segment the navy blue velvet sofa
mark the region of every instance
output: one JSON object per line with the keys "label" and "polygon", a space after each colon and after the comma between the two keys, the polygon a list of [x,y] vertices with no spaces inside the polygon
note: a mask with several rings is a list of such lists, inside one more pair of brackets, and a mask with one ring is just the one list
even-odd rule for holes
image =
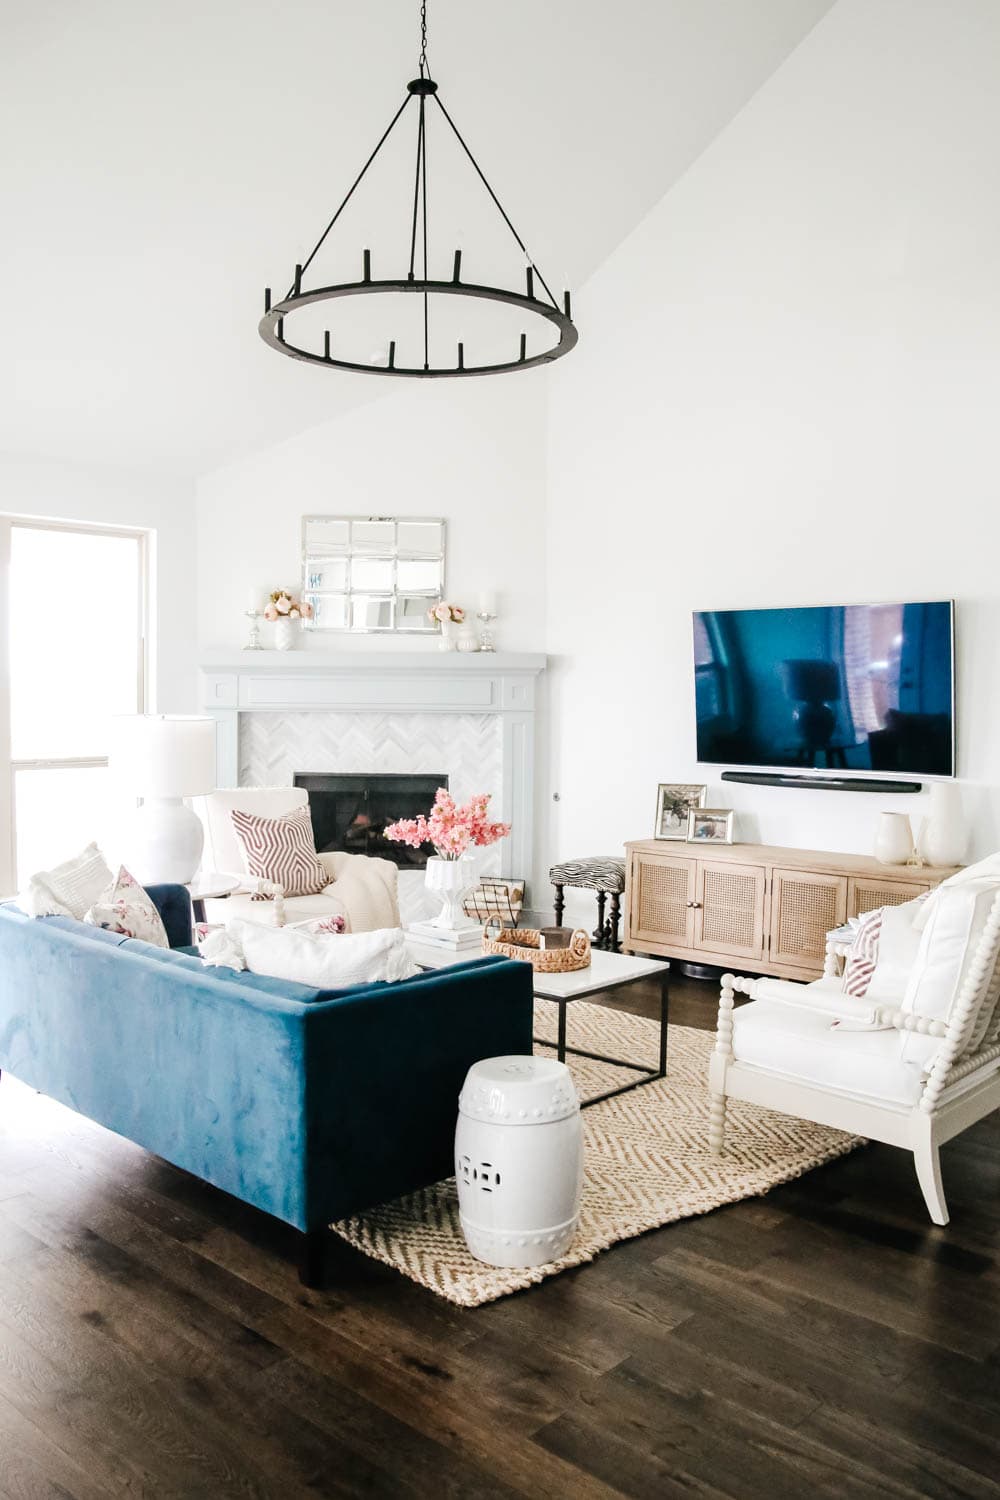
{"label": "navy blue velvet sofa", "polygon": [[0,905],[0,1070],[302,1232],[303,1279],[313,1285],[321,1279],[323,1230],[329,1223],[450,1175],[458,1094],[467,1068],[480,1057],[532,1051],[531,968],[505,959],[479,959],[394,984],[377,983],[339,993],[203,965],[190,949],[191,906],[184,887],[153,887],[151,893],[164,919],[172,950],[161,949],[65,918],[28,919],[12,904]]}

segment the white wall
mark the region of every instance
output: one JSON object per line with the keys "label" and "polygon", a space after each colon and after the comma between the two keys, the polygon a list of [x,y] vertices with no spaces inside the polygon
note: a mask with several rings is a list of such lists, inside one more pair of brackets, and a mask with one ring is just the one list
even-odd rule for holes
{"label": "white wall", "polygon": [[[192,712],[196,707],[195,649],[196,625],[194,602],[195,568],[194,496],[192,484],[178,479],[158,480],[145,474],[0,458],[0,513],[146,529],[153,533],[151,552],[150,708],[163,712]],[[94,653],[107,649],[110,643],[94,640]],[[73,621],[69,628],[86,629],[86,622]]]}
{"label": "white wall", "polygon": [[[546,392],[544,370],[491,380],[413,382],[381,400],[203,477],[198,483],[199,639],[201,646],[240,645],[246,640],[248,595],[282,587],[301,592],[301,517],[308,513],[442,515],[448,522],[447,598],[474,609],[479,589],[493,589],[499,593],[498,645],[511,650],[539,650],[543,641],[546,531],[544,515]],[[315,649],[427,650],[428,639],[417,636],[365,636],[306,631],[305,646]]]}
{"label": "white wall", "polygon": [[877,812],[884,806],[922,816],[926,799],[726,786],[695,760],[690,629],[691,609],[945,597],[957,599],[960,765],[978,855],[1000,846],[1000,771],[997,411],[1000,406],[1000,92],[996,87],[1000,10],[993,0],[842,0],[579,294],[580,346],[552,380],[549,460],[549,648],[558,659],[550,681],[554,699],[549,853],[563,857],[618,850],[625,839],[651,836],[657,782],[708,780],[710,802],[738,808],[738,837],[796,846],[870,852]]}

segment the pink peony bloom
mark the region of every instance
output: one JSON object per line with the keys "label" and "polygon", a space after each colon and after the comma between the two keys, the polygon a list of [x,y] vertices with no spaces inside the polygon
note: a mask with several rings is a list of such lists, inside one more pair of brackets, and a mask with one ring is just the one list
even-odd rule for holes
{"label": "pink peony bloom", "polygon": [[278,614],[283,616],[289,614],[291,606],[291,602],[288,596],[282,593],[274,601],[274,606]]}
{"label": "pink peony bloom", "polygon": [[263,614],[265,619],[272,622],[278,619],[278,613],[274,604],[269,602],[265,607]]}

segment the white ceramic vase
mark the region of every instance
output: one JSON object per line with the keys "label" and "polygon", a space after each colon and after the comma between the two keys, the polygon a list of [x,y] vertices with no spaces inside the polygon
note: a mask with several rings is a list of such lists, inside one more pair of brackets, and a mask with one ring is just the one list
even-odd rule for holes
{"label": "white ceramic vase", "polygon": [[280,617],[275,623],[275,648],[280,651],[287,651],[296,649],[298,645],[300,622],[298,618]]}
{"label": "white ceramic vase", "polygon": [[455,621],[441,621],[440,626],[440,637],[437,648],[441,651],[455,651],[458,646],[458,636],[459,628]]}
{"label": "white ceramic vase", "polygon": [[901,865],[907,863],[913,852],[913,835],[908,815],[902,813],[882,812],[879,818],[874,848],[874,856],[880,863]]}
{"label": "white ceramic vase", "polygon": [[968,841],[968,827],[964,818],[960,788],[955,783],[937,782],[930,785],[930,809],[921,836],[921,855],[934,866],[948,866],[960,864],[966,852]]}
{"label": "white ceramic vase", "polygon": [[425,885],[442,903],[442,911],[429,922],[433,927],[450,931],[464,930],[477,925],[463,913],[462,900],[476,883],[474,859],[466,854],[456,860],[448,860],[436,855],[428,858],[425,873]]}

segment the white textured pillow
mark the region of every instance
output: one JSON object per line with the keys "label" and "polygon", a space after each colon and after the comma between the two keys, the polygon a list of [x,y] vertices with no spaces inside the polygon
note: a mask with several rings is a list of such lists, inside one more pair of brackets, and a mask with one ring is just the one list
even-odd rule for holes
{"label": "white textured pillow", "polygon": [[917,925],[927,898],[923,895],[909,902],[881,908],[882,917],[874,969],[866,990],[866,1000],[897,1006],[901,1004],[919,950],[921,938]]}
{"label": "white textured pillow", "polygon": [[164,948],[169,948],[169,940],[159,911],[145,890],[123,866],[107,888],[87,911],[83,918],[86,923]]}
{"label": "white textured pillow", "polygon": [[379,981],[394,982],[411,977],[420,971],[406,948],[403,930],[396,928],[353,934],[311,933],[300,927],[268,927],[234,917],[227,923],[226,936],[237,949],[251,972],[292,981],[322,989],[339,989]]}
{"label": "white textured pillow", "polygon": [[18,905],[28,916],[37,917],[53,915],[68,916],[80,920],[113,880],[112,873],[95,843],[91,843],[81,853],[48,871],[38,872],[30,877],[26,891],[18,897]]}
{"label": "white textured pillow", "polygon": [[[906,989],[901,1008],[905,1011],[942,1020],[949,1018],[972,961],[1000,886],[993,881],[939,887],[929,909],[920,939],[920,947]],[[924,1051],[923,1039],[913,1040],[913,1033],[905,1036],[901,1056],[912,1060]]]}

